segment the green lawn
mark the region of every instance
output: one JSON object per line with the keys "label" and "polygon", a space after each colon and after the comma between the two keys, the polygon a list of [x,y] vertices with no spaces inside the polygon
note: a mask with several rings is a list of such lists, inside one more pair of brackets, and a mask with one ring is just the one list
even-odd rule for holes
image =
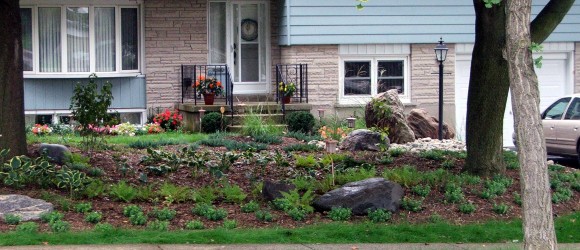
{"label": "green lawn", "polygon": [[[443,223],[412,225],[408,224],[389,225],[366,223],[335,223],[323,224],[294,229],[275,228],[263,229],[221,229],[193,231],[184,230],[165,232],[138,230],[115,229],[111,231],[101,232],[88,231],[65,233],[21,233],[13,232],[0,234],[0,245],[8,246],[13,245],[38,245],[46,242],[50,245],[73,244],[123,244],[138,243],[161,244],[212,244],[287,243],[455,243],[459,242],[468,243],[499,243],[517,241],[522,242],[522,229],[520,220],[505,222],[488,222],[483,224],[451,225]],[[556,230],[559,243],[580,243],[580,230],[578,230],[580,221],[580,212],[566,216],[556,218]]]}
{"label": "green lawn", "polygon": [[[202,140],[207,138],[207,134],[175,132],[165,132],[165,133],[134,136],[104,136],[105,139],[108,144],[129,146],[127,145],[140,141],[162,141],[171,142],[171,144],[187,144]],[[74,146],[78,146],[82,139],[81,137],[73,134],[63,135],[58,135],[36,136],[32,134],[27,134],[27,144],[38,143],[53,143]]]}

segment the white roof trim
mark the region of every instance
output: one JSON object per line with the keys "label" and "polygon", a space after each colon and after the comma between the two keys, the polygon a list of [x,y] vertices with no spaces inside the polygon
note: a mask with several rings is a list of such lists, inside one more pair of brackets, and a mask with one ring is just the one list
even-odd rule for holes
{"label": "white roof trim", "polygon": [[347,45],[339,45],[339,55],[409,55],[411,50],[410,48],[410,44],[352,44]]}
{"label": "white roof trim", "polygon": [[[551,42],[547,43],[543,43],[543,51],[541,52],[567,52],[574,51],[575,46],[573,42]],[[456,44],[455,48],[456,52],[456,54],[471,54],[473,50],[474,44]]]}

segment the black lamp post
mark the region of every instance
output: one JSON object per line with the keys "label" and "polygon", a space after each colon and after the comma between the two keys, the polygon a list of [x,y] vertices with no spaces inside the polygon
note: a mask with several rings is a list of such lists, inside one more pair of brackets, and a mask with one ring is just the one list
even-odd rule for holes
{"label": "black lamp post", "polygon": [[438,134],[439,140],[443,140],[442,132],[443,126],[443,63],[446,59],[448,49],[441,37],[439,43],[435,48],[436,59],[439,63],[439,119]]}

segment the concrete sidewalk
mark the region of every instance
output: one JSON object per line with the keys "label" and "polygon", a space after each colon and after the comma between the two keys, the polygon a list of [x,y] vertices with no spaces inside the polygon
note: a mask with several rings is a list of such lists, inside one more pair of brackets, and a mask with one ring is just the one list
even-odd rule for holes
{"label": "concrete sidewalk", "polygon": [[[42,246],[22,246],[0,247],[0,249],[29,250],[38,250],[42,249],[53,250],[57,249],[68,250],[84,249],[91,250],[249,250],[253,249],[262,250],[355,250],[412,250],[417,249],[440,250],[484,249],[486,250],[513,249],[523,249],[523,244],[519,243],[464,244],[444,243],[422,244],[424,243],[415,243],[411,244],[258,244],[212,245],[188,245],[184,244],[174,245],[141,244],[119,245],[75,245],[67,246],[65,245],[51,246],[46,245]],[[559,249],[567,250],[580,249],[580,244],[559,244]]]}

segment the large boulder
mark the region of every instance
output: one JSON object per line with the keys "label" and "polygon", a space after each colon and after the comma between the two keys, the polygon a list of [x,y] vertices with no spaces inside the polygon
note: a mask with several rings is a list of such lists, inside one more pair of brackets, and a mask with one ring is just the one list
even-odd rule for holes
{"label": "large boulder", "polygon": [[41,154],[45,152],[52,162],[56,163],[61,165],[64,164],[65,159],[65,154],[70,151],[66,146],[58,144],[50,144],[42,143],[38,149],[38,153]]}
{"label": "large boulder", "polygon": [[277,183],[267,180],[264,183],[262,190],[262,195],[266,201],[272,201],[278,198],[282,198],[283,196],[281,192],[288,192],[291,190],[295,189],[295,185],[291,184],[279,183]]}
{"label": "large boulder", "polygon": [[36,220],[40,219],[40,215],[44,213],[53,212],[53,205],[43,200],[30,198],[30,197],[22,195],[0,195],[0,218],[4,218],[5,215],[10,214],[15,215],[20,217],[22,221]]}
{"label": "large boulder", "polygon": [[333,190],[321,196],[313,202],[313,206],[320,211],[328,211],[335,207],[339,207],[350,208],[355,215],[363,215],[368,213],[368,210],[385,209],[394,213],[398,211],[404,193],[402,188],[399,184],[388,181],[383,178],[371,178],[365,180],[349,183],[338,189]]}
{"label": "large boulder", "polygon": [[[438,131],[439,121],[437,118],[430,116],[428,112],[423,109],[412,109],[407,118],[408,124],[414,132],[416,139],[425,138],[438,138]],[[455,130],[446,123],[443,123],[443,134],[442,132],[443,139],[451,139],[455,137]]]}
{"label": "large boulder", "polygon": [[380,149],[378,145],[383,145],[388,148],[389,143],[388,138],[384,139],[383,138],[380,133],[364,129],[357,129],[348,134],[346,138],[341,142],[340,147],[341,150],[354,151],[379,151]]}
{"label": "large boulder", "polygon": [[378,94],[373,100],[366,105],[365,114],[365,119],[367,127],[388,128],[388,136],[391,143],[404,144],[415,140],[415,136],[413,130],[408,126],[405,114],[404,113],[404,107],[398,96],[397,90],[389,90],[389,91]]}

